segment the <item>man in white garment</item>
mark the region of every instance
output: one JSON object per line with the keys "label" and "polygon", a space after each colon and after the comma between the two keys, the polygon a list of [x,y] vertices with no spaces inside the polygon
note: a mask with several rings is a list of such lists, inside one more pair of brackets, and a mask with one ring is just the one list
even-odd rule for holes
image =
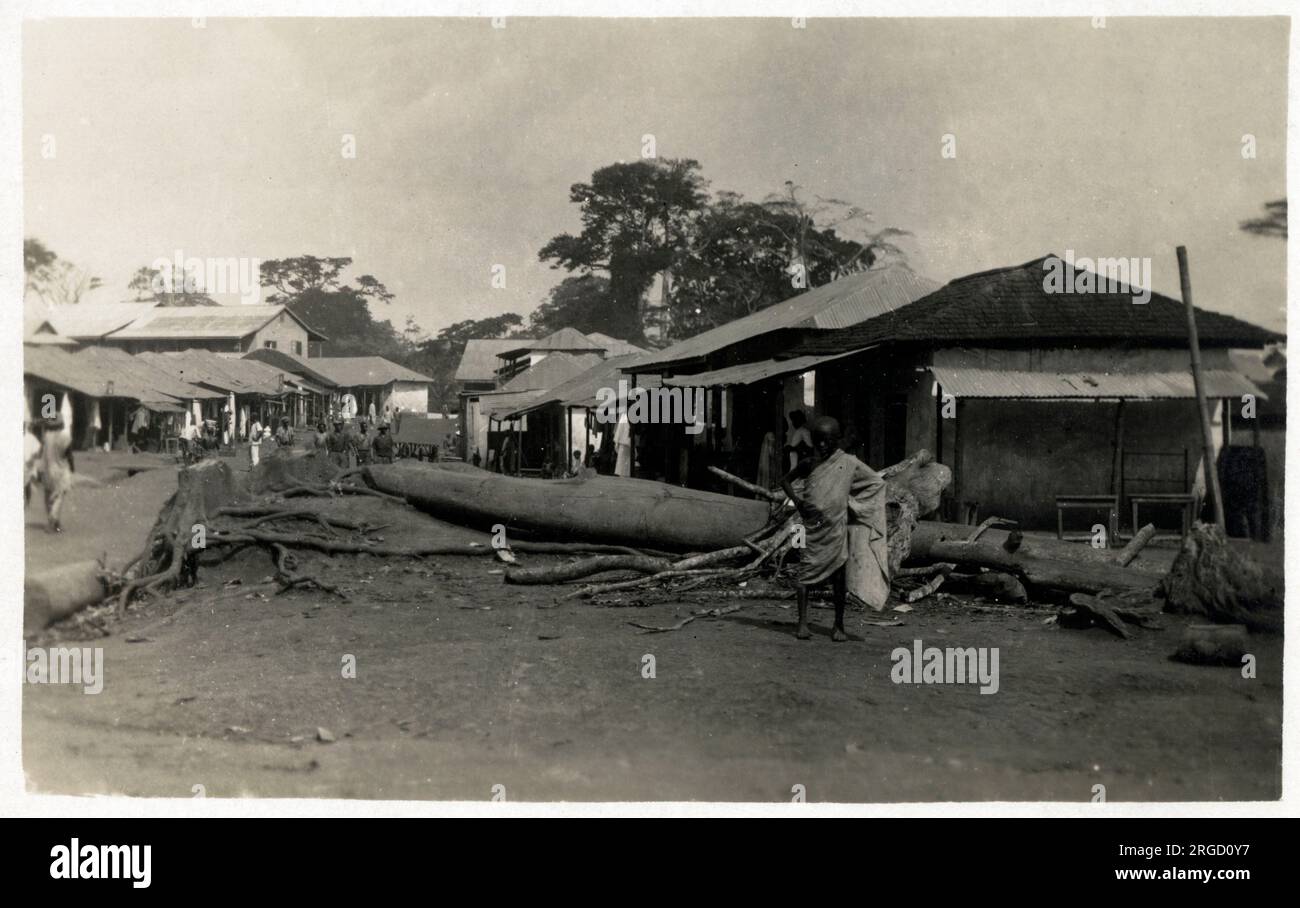
{"label": "man in white garment", "polygon": [[263,427],[258,419],[254,417],[249,433],[250,467],[256,467],[260,460],[260,453],[263,431]]}
{"label": "man in white garment", "polygon": [[616,451],[615,476],[628,477],[632,476],[633,458],[633,451],[630,425],[627,415],[623,412],[615,429],[614,439]]}

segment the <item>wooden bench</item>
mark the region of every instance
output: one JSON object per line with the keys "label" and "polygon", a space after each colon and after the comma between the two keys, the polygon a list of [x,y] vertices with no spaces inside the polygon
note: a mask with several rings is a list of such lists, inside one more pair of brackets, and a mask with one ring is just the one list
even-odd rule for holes
{"label": "wooden bench", "polygon": [[[1195,496],[1189,493],[1145,493],[1129,495],[1132,512],[1133,527],[1135,534],[1141,525],[1139,521],[1139,510],[1141,504],[1156,505],[1175,505],[1180,508],[1181,524],[1181,530],[1180,539],[1187,535],[1193,516],[1193,509],[1195,505]],[[1171,534],[1164,534],[1159,538],[1173,538]]]}
{"label": "wooden bench", "polygon": [[[1068,509],[1107,510],[1107,547],[1117,545],[1119,525],[1119,497],[1113,494],[1060,494],[1055,497],[1058,521],[1058,539],[1066,539],[1064,528],[1064,512]],[[1091,539],[1092,533],[1085,534],[1072,534],[1069,539]]]}

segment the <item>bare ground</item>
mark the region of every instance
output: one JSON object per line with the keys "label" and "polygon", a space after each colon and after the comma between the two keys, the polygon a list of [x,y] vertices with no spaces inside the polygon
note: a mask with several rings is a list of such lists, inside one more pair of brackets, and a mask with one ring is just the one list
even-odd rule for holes
{"label": "bare ground", "polygon": [[[83,641],[104,648],[105,685],[97,696],[69,686],[25,685],[23,760],[31,789],[44,792],[179,796],[277,796],[487,800],[499,784],[510,800],[790,800],[800,784],[811,801],[871,802],[987,799],[1089,801],[1102,783],[1108,800],[1268,800],[1280,796],[1282,643],[1279,638],[1253,638],[1259,677],[1247,681],[1236,669],[1189,666],[1169,660],[1186,620],[1164,615],[1162,628],[1122,641],[1098,629],[1078,632],[1043,623],[1054,609],[988,606],[955,597],[931,597],[907,613],[851,613],[849,643],[829,641],[829,611],[814,612],[819,631],[811,642],[794,639],[791,602],[752,601],[736,614],[698,621],[673,634],[644,635],[627,622],[667,625],[701,607],[701,602],[612,607],[558,599],[552,588],[506,586],[492,558],[383,559],[303,554],[304,565],[349,591],[348,602],[309,589],[276,596],[268,557],[252,551],[200,573],[200,587],[136,608],[105,637]],[[172,470],[76,489],[62,538],[43,534],[38,502],[28,511],[28,569],[104,550],[134,553],[175,480]],[[890,651],[920,638],[926,646],[999,647],[1000,691],[982,696],[974,685],[898,685],[890,680]],[[381,532],[391,544],[419,536],[459,543],[481,535],[369,498],[347,503],[354,515],[395,526]],[[356,678],[342,677],[346,655],[355,656]],[[642,677],[646,654],[655,656],[655,678]],[[897,627],[870,626],[881,619],[904,621]]]}

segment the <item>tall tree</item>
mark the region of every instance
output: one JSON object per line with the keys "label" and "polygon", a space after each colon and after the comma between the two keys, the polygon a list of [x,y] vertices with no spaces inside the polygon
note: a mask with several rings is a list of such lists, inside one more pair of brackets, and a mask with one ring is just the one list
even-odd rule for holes
{"label": "tall tree", "polygon": [[607,316],[599,329],[621,338],[638,341],[644,337],[641,315],[642,298],[658,273],[667,269],[689,242],[692,222],[705,205],[707,183],[699,172],[698,162],[688,159],[654,159],[609,165],[594,172],[590,182],[573,184],[569,199],[581,207],[582,233],[555,236],[539,251],[539,257],[571,272],[606,274],[609,282]]}
{"label": "tall tree", "polygon": [[79,303],[85,294],[102,286],[101,280],[84,269],[59,257],[39,240],[26,237],[24,244],[25,289],[34,292],[46,305],[71,305]]}
{"label": "tall tree", "polygon": [[566,327],[571,327],[583,333],[606,331],[610,306],[610,281],[601,275],[585,274],[580,276],[569,276],[552,288],[547,299],[529,317],[529,330],[539,338]]}
{"label": "tall tree", "polygon": [[[669,303],[673,338],[687,337],[785,300],[847,274],[865,270],[887,258],[903,260],[903,251],[892,242],[907,232],[893,227],[873,232],[865,226],[870,216],[858,207],[831,198],[805,203],[795,185],[787,182],[785,192],[759,203],[747,202],[738,193],[720,192],[696,222],[691,245],[677,260]],[[841,231],[851,231],[856,237],[842,235]]]}
{"label": "tall tree", "polygon": [[163,306],[215,306],[220,304],[200,289],[201,282],[193,270],[176,280],[170,268],[167,272],[144,265],[137,270],[128,284],[128,290],[132,291],[136,302],[155,302]]}
{"label": "tall tree", "polygon": [[330,355],[378,355],[401,361],[413,351],[390,321],[375,318],[369,305],[373,302],[387,305],[395,296],[378,280],[368,273],[357,277],[355,287],[345,282],[343,274],[352,265],[352,259],[344,257],[328,258],[304,255],[286,259],[260,262],[261,284],[273,291],[267,298],[270,303],[287,305],[292,312],[328,338],[327,349]]}
{"label": "tall tree", "polygon": [[1282,199],[1264,203],[1265,213],[1263,217],[1245,220],[1240,223],[1240,227],[1243,231],[1257,235],[1279,237],[1283,239],[1287,239],[1287,199]]}

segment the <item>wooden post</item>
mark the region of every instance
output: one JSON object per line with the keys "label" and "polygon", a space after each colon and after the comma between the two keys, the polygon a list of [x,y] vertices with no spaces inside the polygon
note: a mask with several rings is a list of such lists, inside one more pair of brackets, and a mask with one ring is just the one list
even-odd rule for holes
{"label": "wooden post", "polygon": [[1214,455],[1212,429],[1208,411],[1199,348],[1199,344],[1192,298],[1186,248],[1180,245],[1176,250],[1180,274],[1181,292],[1185,308],[1188,328],[1188,337],[1197,408],[1200,420],[1203,445],[1203,465],[1213,521],[1226,533],[1222,498]]}
{"label": "wooden post", "polygon": [[[1119,513],[1123,505],[1122,497],[1123,493],[1123,459],[1125,416],[1125,399],[1118,400],[1115,422],[1114,445],[1112,472],[1112,493],[1115,497],[1115,505],[1108,515],[1108,547],[1118,546]],[[1138,532],[1135,526],[1134,533]]]}

